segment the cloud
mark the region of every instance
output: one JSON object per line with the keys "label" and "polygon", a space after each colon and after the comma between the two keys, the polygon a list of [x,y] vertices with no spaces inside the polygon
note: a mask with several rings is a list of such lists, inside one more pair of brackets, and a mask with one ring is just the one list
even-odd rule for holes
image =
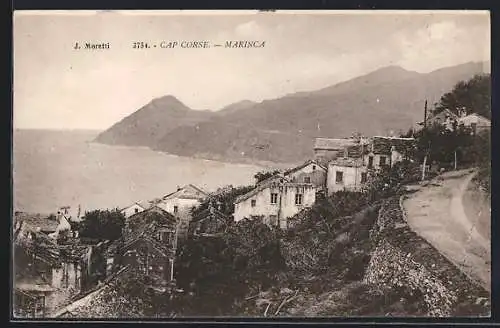
{"label": "cloud", "polygon": [[406,31],[393,34],[392,42],[395,45],[394,50],[399,51],[400,59],[399,64],[408,69],[424,72],[446,66],[454,65],[471,61],[486,60],[490,51],[490,45],[489,30],[483,26],[469,27],[464,27],[452,21],[443,21],[430,24],[413,32]]}

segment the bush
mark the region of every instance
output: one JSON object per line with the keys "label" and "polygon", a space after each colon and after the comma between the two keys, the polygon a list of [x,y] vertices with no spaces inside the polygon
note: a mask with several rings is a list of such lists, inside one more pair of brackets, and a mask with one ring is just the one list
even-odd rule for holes
{"label": "bush", "polygon": [[115,209],[116,210],[96,210],[85,213],[79,227],[79,236],[83,238],[105,240],[114,240],[119,239],[122,235],[122,229],[125,222],[125,218],[119,210]]}

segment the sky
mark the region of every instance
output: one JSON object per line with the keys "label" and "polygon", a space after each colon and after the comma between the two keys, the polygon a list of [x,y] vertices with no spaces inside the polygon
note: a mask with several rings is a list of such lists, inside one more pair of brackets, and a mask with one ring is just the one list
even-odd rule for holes
{"label": "sky", "polygon": [[[173,95],[190,108],[216,110],[240,100],[261,101],[300,91],[316,90],[391,65],[398,65],[406,69],[424,73],[437,69],[473,61],[490,61],[490,14],[485,11],[385,11],[260,12],[252,11],[198,12],[175,11],[165,12],[73,11],[15,12],[14,16],[14,51],[13,122],[15,128],[58,129],[105,129],[157,97]],[[266,41],[263,48],[236,49],[220,47],[200,49],[173,48],[132,49],[133,42],[143,41],[158,45],[162,41],[183,41],[207,41],[213,44],[233,40],[251,40]],[[76,42],[109,42],[110,50],[95,50],[73,49]]]}

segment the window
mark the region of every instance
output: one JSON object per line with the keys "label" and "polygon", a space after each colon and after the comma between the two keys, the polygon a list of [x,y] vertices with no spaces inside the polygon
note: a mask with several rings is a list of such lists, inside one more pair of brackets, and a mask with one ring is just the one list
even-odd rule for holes
{"label": "window", "polygon": [[380,156],[380,158],[379,162],[380,166],[382,166],[386,165],[386,157],[384,156]]}
{"label": "window", "polygon": [[302,205],[303,197],[303,195],[301,194],[296,194],[295,197],[295,205]]}
{"label": "window", "polygon": [[312,168],[313,171],[316,170],[316,165],[313,165]]}
{"label": "window", "polygon": [[138,213],[139,211],[139,209],[137,208],[135,208],[135,213]]}
{"label": "window", "polygon": [[276,193],[271,193],[271,204],[277,204],[277,202],[278,194]]}
{"label": "window", "polygon": [[368,161],[368,168],[372,168],[373,166],[373,156],[369,156]]}
{"label": "window", "polygon": [[304,177],[304,183],[311,183],[311,177]]}
{"label": "window", "polygon": [[178,213],[178,207],[176,204],[173,208],[173,212],[176,213]]}
{"label": "window", "polygon": [[336,171],[336,180],[335,178],[336,183],[341,184],[339,183],[343,183],[343,172],[341,171]]}
{"label": "window", "polygon": [[255,207],[256,205],[256,200],[251,200],[251,207]]}
{"label": "window", "polygon": [[361,175],[361,183],[366,183],[367,179],[367,174],[366,172],[362,172]]}

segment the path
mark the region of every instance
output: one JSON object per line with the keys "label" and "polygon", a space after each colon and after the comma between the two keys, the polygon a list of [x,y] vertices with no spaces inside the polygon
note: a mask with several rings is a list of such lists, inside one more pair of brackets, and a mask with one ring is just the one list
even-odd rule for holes
{"label": "path", "polygon": [[403,204],[407,212],[408,223],[412,229],[429,242],[473,280],[478,282],[490,292],[491,270],[491,242],[487,235],[479,233],[476,228],[479,215],[471,215],[467,216],[467,212],[464,208],[463,197],[476,173],[468,170],[461,170],[446,173],[435,179],[425,186],[420,186],[417,191],[406,199]]}

